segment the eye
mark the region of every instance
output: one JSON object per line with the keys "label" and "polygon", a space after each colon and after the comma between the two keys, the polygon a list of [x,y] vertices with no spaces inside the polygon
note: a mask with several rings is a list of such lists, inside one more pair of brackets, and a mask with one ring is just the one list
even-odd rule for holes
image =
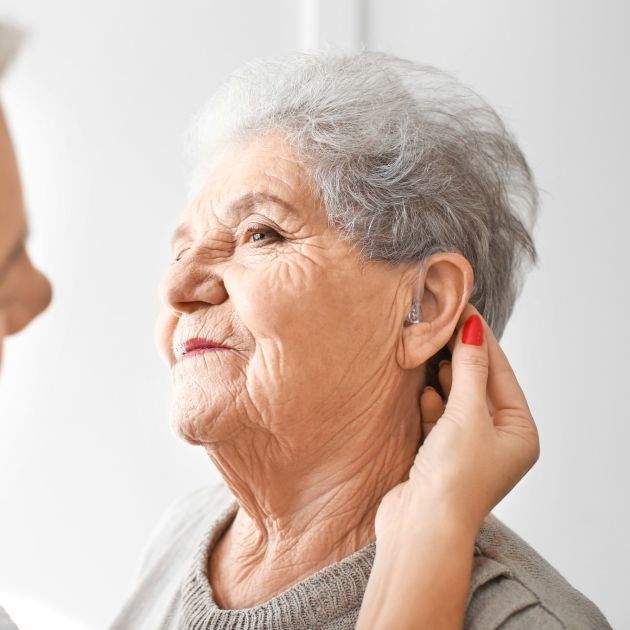
{"label": "eye", "polygon": [[278,232],[269,227],[262,224],[252,224],[245,230],[245,234],[251,234],[252,238],[251,239],[253,243],[263,243],[270,240],[282,240],[282,236],[278,234]]}
{"label": "eye", "polygon": [[179,250],[175,257],[172,259],[172,263],[174,263],[180,261],[183,256],[189,249],[189,247],[186,247],[186,248]]}

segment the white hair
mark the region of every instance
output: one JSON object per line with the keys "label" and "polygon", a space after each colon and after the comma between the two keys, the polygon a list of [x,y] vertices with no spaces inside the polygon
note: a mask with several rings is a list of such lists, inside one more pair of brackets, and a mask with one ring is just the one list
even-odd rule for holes
{"label": "white hair", "polygon": [[13,59],[23,38],[23,32],[16,28],[3,22],[0,22],[0,79],[5,74],[6,70]]}
{"label": "white hair", "polygon": [[230,143],[272,130],[281,131],[311,174],[326,208],[331,226],[338,228],[341,238],[357,243],[365,260],[381,260],[392,264],[424,261],[436,252],[459,252],[467,258],[476,276],[471,300],[500,339],[521,288],[526,269],[538,258],[531,235],[538,208],[538,197],[533,178],[522,152],[494,110],[472,90],[440,70],[382,53],[365,51],[351,55],[327,51],[312,53],[295,53],[283,58],[253,61],[234,73],[210,101],[195,123],[196,165],[191,186],[196,191],[221,149]]}

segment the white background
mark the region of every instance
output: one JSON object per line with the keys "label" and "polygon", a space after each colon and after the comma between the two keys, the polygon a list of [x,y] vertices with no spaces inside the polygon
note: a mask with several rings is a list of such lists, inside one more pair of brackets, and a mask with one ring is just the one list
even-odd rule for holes
{"label": "white background", "polygon": [[541,263],[528,280],[502,342],[528,398],[540,430],[542,453],[538,464],[494,512],[549,560],[571,583],[597,603],[615,628],[629,628],[630,509],[628,505],[630,418],[626,405],[629,371],[628,273],[630,105],[629,5],[626,1],[404,0],[338,1],[255,0],[154,2],[149,0],[2,0],[0,14],[27,27],[31,37],[3,86],[3,99],[22,164],[32,226],[31,252],[52,279],[56,295],[51,309],[7,347],[0,389],[0,589],[33,596],[95,628],[106,627],[127,591],[141,548],[158,516],[170,501],[216,474],[201,451],[179,442],[168,429],[169,377],[153,348],[153,321],[158,308],[156,285],[168,259],[168,237],[185,201],[184,133],[192,115],[227,73],[248,59],[327,41],[352,47],[358,42],[451,71],[493,104],[517,136],[542,188],[542,213],[535,232]]}

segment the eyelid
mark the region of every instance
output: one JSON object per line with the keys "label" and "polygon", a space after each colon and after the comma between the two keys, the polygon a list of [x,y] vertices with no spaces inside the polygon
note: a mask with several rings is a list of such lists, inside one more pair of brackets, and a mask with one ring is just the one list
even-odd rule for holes
{"label": "eyelid", "polygon": [[[240,231],[239,239],[251,233],[262,232],[272,233],[281,240],[285,238],[278,227],[273,227],[264,223],[257,222],[259,223],[250,223],[244,229]],[[172,251],[177,252],[172,259],[173,262],[178,262],[182,257],[192,246],[190,242],[181,240],[172,246]]]}
{"label": "eyelid", "polygon": [[278,233],[278,232],[274,227],[267,225],[263,223],[250,223],[246,228],[243,233],[249,233],[253,232],[257,230],[262,232],[266,230]]}
{"label": "eyelid", "polygon": [[261,227],[268,228],[274,230],[280,234],[283,230],[270,216],[271,212],[265,212],[263,208],[260,212],[255,212],[244,218],[242,222],[248,222],[247,226],[258,225]]}
{"label": "eyelid", "polygon": [[191,245],[187,244],[183,246],[182,245],[178,245],[175,247],[173,247],[173,251],[177,252],[176,253],[173,258],[173,262],[176,262],[180,260],[184,253],[190,249],[190,246]]}

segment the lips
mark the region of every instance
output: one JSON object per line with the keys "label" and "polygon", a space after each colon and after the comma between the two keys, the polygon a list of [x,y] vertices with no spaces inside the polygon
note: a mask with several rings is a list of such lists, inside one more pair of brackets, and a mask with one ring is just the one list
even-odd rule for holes
{"label": "lips", "polygon": [[175,355],[177,360],[205,352],[224,350],[230,350],[230,347],[215,340],[202,338],[193,338],[185,341],[176,346],[175,351]]}

